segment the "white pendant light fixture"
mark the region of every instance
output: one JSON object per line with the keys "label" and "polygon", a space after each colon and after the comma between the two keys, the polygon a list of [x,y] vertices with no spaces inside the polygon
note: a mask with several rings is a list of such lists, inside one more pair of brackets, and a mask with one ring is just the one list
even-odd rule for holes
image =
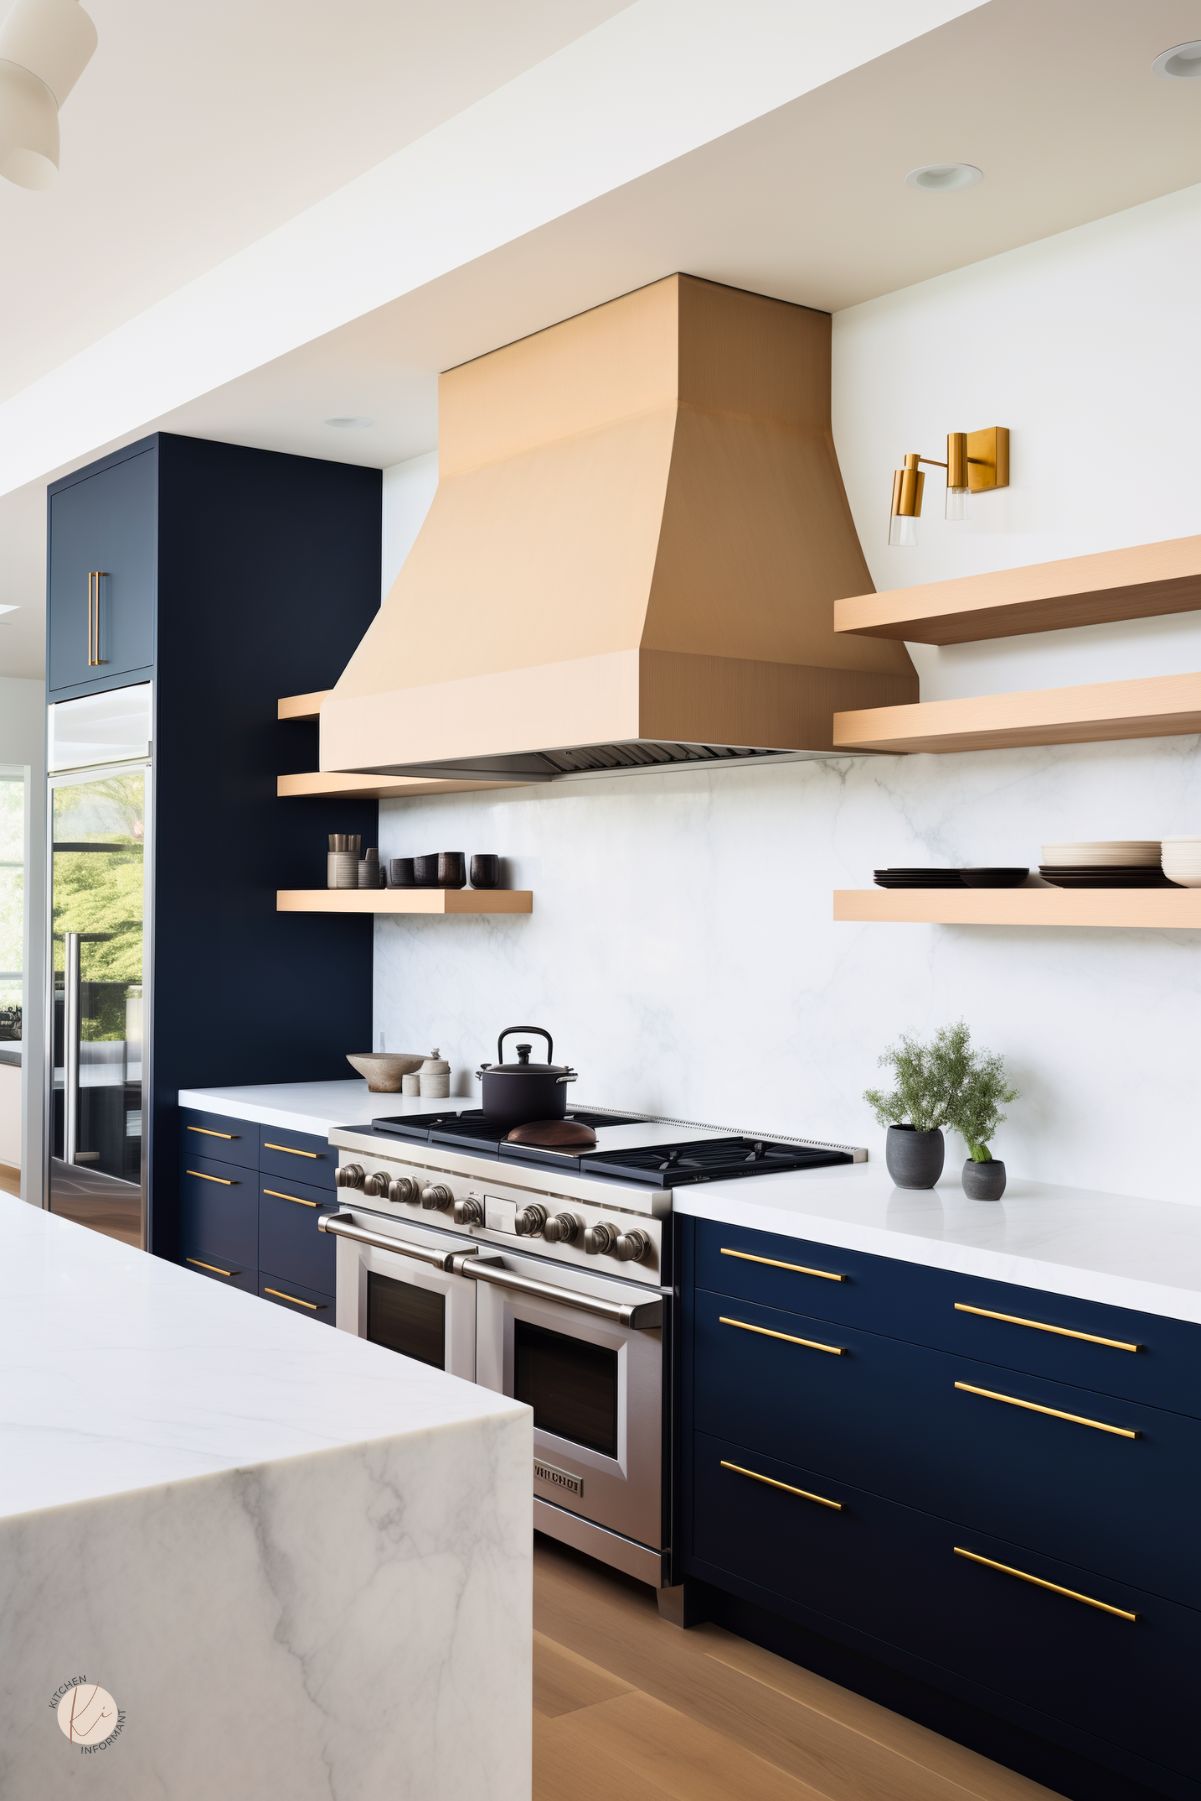
{"label": "white pendant light fixture", "polygon": [[81,75],[97,45],[95,25],[76,0],[16,0],[0,28],[0,176],[32,190],[49,187],[57,172],[59,159],[59,110]]}

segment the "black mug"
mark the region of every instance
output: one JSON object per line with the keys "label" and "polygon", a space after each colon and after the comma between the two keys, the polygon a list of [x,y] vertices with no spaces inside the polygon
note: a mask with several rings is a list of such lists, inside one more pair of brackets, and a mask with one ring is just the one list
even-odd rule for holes
{"label": "black mug", "polygon": [[407,888],[415,886],[414,861],[412,857],[392,858],[389,864],[389,878],[391,886],[395,888]]}
{"label": "black mug", "polygon": [[413,860],[415,885],[420,888],[435,888],[438,884],[438,854],[430,855],[416,856]]}
{"label": "black mug", "polygon": [[472,854],[470,868],[470,878],[472,887],[478,889],[496,889],[500,883],[500,860],[497,854]]}
{"label": "black mug", "polygon": [[437,855],[437,884],[441,889],[461,889],[466,881],[465,857],[463,852],[444,852]]}

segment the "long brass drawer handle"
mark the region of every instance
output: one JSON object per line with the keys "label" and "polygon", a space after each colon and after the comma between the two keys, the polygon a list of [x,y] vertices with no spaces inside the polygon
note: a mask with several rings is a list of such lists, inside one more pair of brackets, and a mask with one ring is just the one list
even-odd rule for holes
{"label": "long brass drawer handle", "polygon": [[230,1278],[236,1273],[231,1270],[225,1269],[194,1257],[186,1257],[185,1261],[192,1265],[223,1277]]}
{"label": "long brass drawer handle", "polygon": [[1136,1613],[1113,1605],[992,1559],[980,1555],[960,1546],[953,1546],[954,1554],[982,1566],[998,1571],[1045,1590],[1074,1600],[1089,1607],[1127,1621],[1136,1623],[1139,1617]]}
{"label": "long brass drawer handle", "polygon": [[719,1464],[721,1468],[784,1492],[789,1493],[834,1511],[842,1511],[844,1504],[793,1485],[785,1483],[739,1465],[730,1461],[722,1459]]}
{"label": "long brass drawer handle", "polygon": [[311,1160],[318,1160],[321,1154],[286,1145],[264,1141],[263,1149],[280,1152]]}
{"label": "long brass drawer handle", "polygon": [[844,1274],[827,1271],[733,1249],[721,1247],[720,1255],[835,1282],[843,1282],[848,1279]]}
{"label": "long brass drawer handle", "polygon": [[953,1384],[956,1390],[1083,1426],[1108,1434],[1132,1440],[1139,1436],[1137,1431],[1014,1397],[961,1381],[957,1381]]}
{"label": "long brass drawer handle", "polygon": [[719,1316],[719,1323],[726,1326],[811,1349],[828,1354],[840,1356],[846,1354],[844,1348],[767,1328],[725,1316]]}
{"label": "long brass drawer handle", "polygon": [[1144,1348],[1141,1344],[1120,1340],[1054,1325],[979,1307],[965,1303],[955,1302],[953,1310],[975,1316],[1015,1325],[1088,1343],[1138,1354]]}
{"label": "long brass drawer handle", "polygon": [[273,1198],[279,1198],[309,1208],[317,1209],[318,1203],[310,1199],[299,1197],[280,1191],[264,1188],[262,1193]]}
{"label": "long brass drawer handle", "polygon": [[235,1179],[223,1178],[188,1168],[185,1173],[190,1176],[209,1182],[227,1186],[239,1185]]}
{"label": "long brass drawer handle", "polygon": [[270,1286],[264,1286],[263,1293],[267,1295],[287,1302],[310,1311],[324,1310],[322,1305],[310,1302]]}
{"label": "long brass drawer handle", "polygon": [[238,1135],[213,1129],[205,1128],[190,1124],[185,1128],[191,1132],[233,1142]]}

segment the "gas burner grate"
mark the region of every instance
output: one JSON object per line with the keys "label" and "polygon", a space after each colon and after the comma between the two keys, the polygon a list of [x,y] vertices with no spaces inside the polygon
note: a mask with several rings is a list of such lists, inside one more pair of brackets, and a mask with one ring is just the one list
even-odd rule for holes
{"label": "gas burner grate", "polygon": [[578,1166],[582,1174],[611,1176],[664,1188],[852,1163],[851,1153],[749,1137],[732,1137],[723,1139],[699,1140],[580,1154]]}

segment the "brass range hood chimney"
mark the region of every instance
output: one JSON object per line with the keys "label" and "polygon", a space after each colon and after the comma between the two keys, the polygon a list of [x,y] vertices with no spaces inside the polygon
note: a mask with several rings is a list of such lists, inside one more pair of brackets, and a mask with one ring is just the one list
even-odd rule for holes
{"label": "brass range hood chimney", "polygon": [[523,782],[640,768],[731,764],[756,759],[832,754],[832,713],[916,700],[918,680],[902,643],[833,633],[832,601],[872,589],[843,488],[830,431],[830,317],[812,310],[677,274],[447,372],[440,379],[440,484],[424,525],[390,593],[321,711],[321,769]]}

